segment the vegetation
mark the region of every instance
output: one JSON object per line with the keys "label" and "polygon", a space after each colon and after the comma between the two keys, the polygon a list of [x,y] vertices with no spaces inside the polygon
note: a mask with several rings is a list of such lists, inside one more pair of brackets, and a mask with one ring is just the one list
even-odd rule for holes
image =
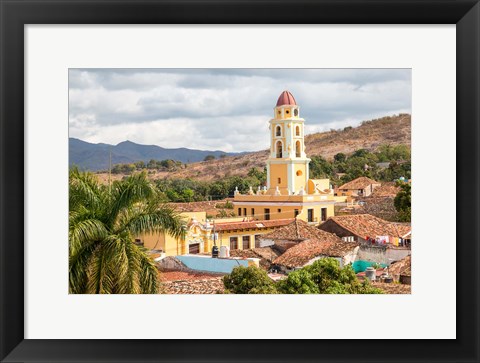
{"label": "vegetation", "polygon": [[411,222],[411,184],[403,182],[398,182],[397,185],[399,185],[401,189],[398,193],[394,199],[394,205],[396,209],[399,213],[399,220],[405,222]]}
{"label": "vegetation", "polygon": [[[380,181],[393,181],[402,177],[410,179],[411,173],[410,150],[408,146],[404,145],[391,146],[384,145],[379,147],[377,151],[371,152],[364,149],[357,150],[350,155],[339,153],[334,156],[333,160],[329,161],[320,156],[312,156],[310,164],[310,178],[329,178],[334,185],[340,185],[361,176],[365,176]],[[223,199],[228,197],[232,197],[236,187],[242,193],[247,193],[250,187],[254,190],[265,185],[267,176],[266,167],[262,170],[256,167],[251,167],[248,171],[246,176],[226,176],[222,178],[217,178],[213,181],[203,181],[190,178],[182,179],[156,179],[155,183],[163,201],[168,202],[188,202]],[[121,164],[113,166],[112,173],[123,173],[128,175],[139,170],[152,170],[173,171],[187,167],[180,162],[172,160],[165,160],[159,161],[151,160],[146,164],[142,161],[132,164]],[[382,168],[376,164],[389,162],[389,167]]]}
{"label": "vegetation", "polygon": [[276,293],[285,294],[383,294],[382,290],[371,286],[368,280],[361,282],[358,280],[352,267],[348,266],[341,268],[339,262],[333,258],[323,258],[310,265],[289,273],[287,278],[276,283],[269,278],[266,272],[254,266],[246,267],[241,266],[234,269],[231,274],[224,276],[224,282],[226,293],[243,294],[272,294]]}
{"label": "vegetation", "polygon": [[[211,200],[217,200],[232,197],[236,187],[242,193],[247,193],[251,185],[254,188],[264,185],[266,178],[266,171],[262,172],[252,168],[255,172],[252,171],[247,177],[233,176],[227,177],[211,182],[200,181],[192,179],[159,179],[155,181],[156,186],[163,197],[164,201],[177,202],[187,202]],[[233,208],[233,205],[224,207],[228,209]]]}
{"label": "vegetation", "polygon": [[[411,163],[410,148],[406,145],[398,145],[394,146],[388,145],[382,145],[376,152],[371,152],[364,149],[357,150],[348,156],[343,153],[337,153],[331,162],[320,156],[312,156],[310,164],[310,176],[313,178],[330,178],[334,184],[340,185],[359,177],[364,176],[380,181],[392,181],[402,177],[410,179],[411,175]],[[389,161],[389,166],[385,168],[378,167],[378,163],[384,163]]]}
{"label": "vegetation", "polygon": [[204,161],[208,161],[215,160],[215,156],[213,155],[207,155],[206,157],[205,155]]}
{"label": "vegetation", "polygon": [[162,160],[161,161],[152,159],[146,164],[142,161],[137,162],[128,164],[115,164],[112,168],[111,172],[114,174],[124,174],[128,175],[132,173],[137,171],[141,171],[146,169],[150,170],[163,171],[175,171],[183,167],[187,167],[181,162],[170,159]]}
{"label": "vegetation", "polygon": [[274,282],[270,279],[265,271],[254,266],[244,267],[245,266],[240,266],[233,269],[231,273],[223,277],[223,280],[225,288],[225,293],[242,294],[275,294],[276,290]]}
{"label": "vegetation", "polygon": [[91,293],[117,293],[121,294],[138,293],[156,294],[159,288],[158,273],[153,261],[146,253],[144,248],[134,243],[134,238],[142,234],[165,231],[174,236],[181,236],[183,232],[183,222],[180,216],[168,206],[162,204],[155,187],[147,178],[145,173],[139,173],[115,182],[110,186],[100,185],[94,175],[73,169],[69,176],[69,292],[74,294]]}

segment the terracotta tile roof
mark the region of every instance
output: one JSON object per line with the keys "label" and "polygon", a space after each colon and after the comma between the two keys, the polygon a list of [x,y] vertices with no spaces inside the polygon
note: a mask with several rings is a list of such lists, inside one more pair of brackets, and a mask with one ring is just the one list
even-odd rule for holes
{"label": "terracotta tile roof", "polygon": [[166,294],[211,294],[222,293],[224,290],[224,286],[223,282],[222,277],[217,277],[213,278],[196,280],[191,280],[171,281],[163,283],[163,288],[162,292]]}
{"label": "terracotta tile roof", "polygon": [[190,270],[174,270],[170,271],[163,271],[159,273],[160,280],[165,282],[170,281],[178,281],[197,280],[201,280],[215,278],[219,277],[221,274],[210,273]]}
{"label": "terracotta tile roof", "polygon": [[255,258],[260,258],[260,267],[266,270],[270,269],[273,260],[275,260],[279,255],[279,253],[270,247],[262,247],[258,248],[244,250],[230,250],[230,257]]}
{"label": "terracotta tile roof", "polygon": [[344,256],[355,248],[359,246],[359,243],[349,242],[345,242],[333,235],[332,236],[337,240],[333,241],[333,238],[329,240],[311,239],[301,242],[295,246],[290,248],[283,254],[274,261],[275,264],[282,265],[290,268],[301,267],[303,266],[312,259],[319,256],[334,257],[342,257]]}
{"label": "terracotta tile roof", "polygon": [[[354,215],[347,215],[330,217],[327,221],[332,221],[350,232],[354,235],[364,238],[367,236],[371,237],[382,236],[402,237],[411,232],[411,225],[408,223],[397,223],[384,220],[369,214],[358,214]],[[324,226],[329,224],[325,224],[320,225],[320,228],[327,228]]]}
{"label": "terracotta tile roof", "polygon": [[326,238],[329,233],[325,234],[325,232],[318,229],[318,228],[308,225],[308,223],[302,220],[298,219],[293,219],[290,223],[271,232],[263,235],[260,237],[261,239],[280,240],[287,240],[298,241],[307,239],[312,238],[321,237]]}
{"label": "terracotta tile roof", "polygon": [[400,187],[396,186],[394,182],[385,182],[387,183],[382,183],[382,185],[378,187],[376,187],[372,193],[372,197],[395,197],[400,190]]}
{"label": "terracotta tile roof", "polygon": [[384,291],[385,293],[390,294],[411,294],[411,285],[394,283],[389,283],[371,282],[372,286],[380,289]]}
{"label": "terracotta tile roof", "polygon": [[338,189],[355,189],[355,190],[359,189],[363,189],[372,184],[381,184],[381,183],[367,177],[359,177],[339,187]]}
{"label": "terracotta tile roof", "polygon": [[401,260],[392,263],[388,268],[389,274],[394,275],[411,276],[411,255],[407,256]]}
{"label": "terracotta tile roof", "polygon": [[215,229],[217,232],[247,229],[259,229],[279,227],[284,226],[292,222],[294,219],[279,219],[275,220],[257,220],[236,222],[215,223]]}

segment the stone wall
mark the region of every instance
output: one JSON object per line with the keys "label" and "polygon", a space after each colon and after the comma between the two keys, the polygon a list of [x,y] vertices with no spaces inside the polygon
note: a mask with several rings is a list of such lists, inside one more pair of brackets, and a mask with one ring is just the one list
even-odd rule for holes
{"label": "stone wall", "polygon": [[411,254],[411,250],[404,248],[388,248],[384,246],[370,246],[362,245],[358,251],[357,260],[361,260],[379,263],[384,264],[390,264],[394,261],[398,261]]}

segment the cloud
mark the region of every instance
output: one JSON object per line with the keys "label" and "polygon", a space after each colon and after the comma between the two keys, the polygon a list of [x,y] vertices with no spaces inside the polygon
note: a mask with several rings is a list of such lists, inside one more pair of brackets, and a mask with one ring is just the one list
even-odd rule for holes
{"label": "cloud", "polygon": [[91,142],[118,143],[127,139],[144,144],[154,144],[164,147],[186,147],[204,149],[218,149],[228,151],[248,151],[268,148],[268,122],[272,115],[277,98],[283,89],[289,89],[294,95],[301,108],[301,116],[306,119],[306,132],[314,132],[343,127],[358,125],[361,121],[402,112],[411,112],[411,71],[407,69],[71,69],[69,73],[69,110],[70,136]]}

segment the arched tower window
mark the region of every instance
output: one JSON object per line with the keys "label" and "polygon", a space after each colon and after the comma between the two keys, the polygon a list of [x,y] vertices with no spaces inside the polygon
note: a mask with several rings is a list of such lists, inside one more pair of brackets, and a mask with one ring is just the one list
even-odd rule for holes
{"label": "arched tower window", "polygon": [[297,124],[296,129],[296,136],[300,136],[300,128]]}
{"label": "arched tower window", "polygon": [[276,126],[276,136],[281,136],[281,128],[278,124],[278,126]]}
{"label": "arched tower window", "polygon": [[278,158],[282,158],[282,145],[281,141],[277,141],[276,144],[276,157]]}
{"label": "arched tower window", "polygon": [[301,145],[300,141],[296,141],[296,157],[301,157]]}

